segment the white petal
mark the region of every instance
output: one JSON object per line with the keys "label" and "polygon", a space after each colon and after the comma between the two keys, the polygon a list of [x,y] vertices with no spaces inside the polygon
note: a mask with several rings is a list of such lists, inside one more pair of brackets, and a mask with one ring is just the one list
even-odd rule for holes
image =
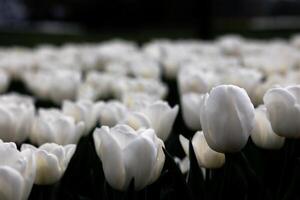
{"label": "white petal", "polygon": [[22,200],[23,198],[24,183],[23,178],[20,173],[12,168],[5,166],[1,166],[0,169],[0,199],[3,200]]}
{"label": "white petal", "polygon": [[144,188],[149,182],[152,170],[155,164],[156,158],[156,149],[153,143],[148,139],[144,137],[138,137],[133,141],[127,145],[123,152],[124,161],[126,169],[126,182],[125,187],[129,187],[128,186],[132,178],[134,178],[135,188],[137,190]]}
{"label": "white petal", "polygon": [[184,151],[187,156],[189,155],[189,140],[182,135],[179,135],[179,140],[182,147]]}
{"label": "white petal", "polygon": [[93,134],[95,145],[96,151],[102,162],[105,177],[108,183],[114,188],[120,190],[124,190],[124,186],[126,178],[125,171],[125,167],[123,161],[122,153],[120,148],[118,144],[112,136],[110,135],[108,127],[103,127],[95,130]]}

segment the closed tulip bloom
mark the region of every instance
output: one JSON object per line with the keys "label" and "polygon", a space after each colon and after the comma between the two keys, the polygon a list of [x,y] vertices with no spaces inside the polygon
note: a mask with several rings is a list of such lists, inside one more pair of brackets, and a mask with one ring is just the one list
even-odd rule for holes
{"label": "closed tulip bloom", "polygon": [[181,102],[182,116],[185,123],[188,128],[192,130],[197,130],[201,129],[200,116],[200,109],[201,101],[204,95],[199,94],[195,93],[186,93],[188,94],[183,94],[181,98]]}
{"label": "closed tulip bloom", "polygon": [[32,124],[34,119],[34,115],[35,109],[32,101],[28,99],[20,97],[13,95],[4,95],[0,97],[0,139],[6,142],[13,142],[20,143],[27,139],[30,133]]}
{"label": "closed tulip bloom", "polygon": [[162,148],[164,145],[162,141],[157,137],[153,129],[144,129],[137,132],[127,125],[118,125],[110,129],[108,126],[103,126],[95,130],[93,136],[96,150],[99,157],[102,162],[104,174],[107,181],[113,188],[120,190],[126,190],[131,180],[134,179],[134,185],[136,190],[142,189],[157,180],[160,174],[164,164],[165,158]]}
{"label": "closed tulip bloom", "polygon": [[237,152],[241,150],[246,144],[254,126],[254,107],[250,100],[250,99],[245,90],[239,87],[232,85],[221,85],[212,89],[210,93],[205,96],[201,104],[200,114],[200,118],[205,138],[209,146],[215,151],[224,153]]}
{"label": "closed tulip bloom", "polygon": [[76,149],[76,145],[72,144],[67,145],[63,146],[53,143],[47,143],[37,148],[29,144],[23,144],[21,148],[23,151],[29,149],[32,151],[36,161],[36,171],[35,184],[40,185],[46,185],[53,184],[59,181],[63,175]]}
{"label": "closed tulip bloom", "polygon": [[34,182],[36,171],[35,161],[33,156],[31,150],[25,150],[21,152],[16,147],[15,143],[3,143],[0,139],[0,158],[1,156],[0,163],[0,200],[26,200],[29,195]]}
{"label": "closed tulip bloom", "polygon": [[75,119],[76,123],[78,123],[82,120],[85,124],[85,134],[86,136],[89,132],[96,124],[97,119],[98,111],[95,104],[91,101],[87,100],[83,100],[75,102],[72,102],[67,100],[63,102],[62,111],[64,114],[72,117]]}
{"label": "closed tulip bloom", "polygon": [[[225,155],[222,153],[217,152],[210,148],[207,143],[203,133],[202,131],[197,131],[193,137],[192,139],[192,143],[199,167],[210,168],[208,169],[218,168],[222,167],[225,162]],[[184,136],[180,135],[179,138],[181,144],[187,156],[188,154],[189,156],[189,142]]]}
{"label": "closed tulip bloom", "polygon": [[266,113],[266,107],[262,105],[255,109],[255,125],[253,130],[252,131],[251,138],[254,143],[259,147],[267,149],[280,149],[284,144],[284,142],[285,138],[277,135],[273,132],[271,125]]}
{"label": "closed tulip bloom", "polygon": [[55,143],[63,145],[70,144],[76,144],[82,135],[84,131],[85,126],[84,122],[81,121],[78,123],[75,122],[74,118],[65,115],[58,110],[54,109],[40,109],[36,118],[33,125],[32,130],[30,137],[31,141],[36,144],[41,145],[45,143]]}
{"label": "closed tulip bloom", "polygon": [[263,100],[265,105],[267,109],[267,113],[270,120],[273,131],[278,135],[283,137],[290,138],[300,138],[300,122],[299,124],[300,118],[300,85],[295,86],[291,86],[284,88],[275,88],[268,90],[264,96]]}

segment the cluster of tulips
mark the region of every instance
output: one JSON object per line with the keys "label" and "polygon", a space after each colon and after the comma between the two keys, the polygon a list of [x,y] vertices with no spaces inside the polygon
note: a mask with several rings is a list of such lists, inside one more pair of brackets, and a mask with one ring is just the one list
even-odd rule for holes
{"label": "cluster of tulips", "polygon": [[300,36],[295,36],[289,40],[252,40],[233,35],[228,35],[212,41],[182,40],[177,41],[163,40],[152,41],[142,46],[133,43],[118,40],[96,44],[68,44],[60,47],[44,45],[33,48],[10,47],[0,49],[0,105],[0,200],[47,199],[76,199],[80,200],[97,199],[197,199],[212,200],[235,199],[288,200],[300,198],[300,192],[296,189],[300,182],[300,144],[298,140],[300,131]]}

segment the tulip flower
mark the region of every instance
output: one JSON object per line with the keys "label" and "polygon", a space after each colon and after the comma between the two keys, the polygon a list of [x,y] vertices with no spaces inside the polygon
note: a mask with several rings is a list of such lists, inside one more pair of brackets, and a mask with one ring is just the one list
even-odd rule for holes
{"label": "tulip flower", "polygon": [[125,116],[124,120],[123,120],[118,124],[124,124],[128,125],[135,130],[137,130],[141,128],[151,128],[151,124],[150,120],[144,113],[140,112],[127,112]]}
{"label": "tulip flower", "polygon": [[177,81],[178,79],[178,84],[179,92],[181,95],[186,93],[190,93],[190,92],[202,94],[207,92],[209,90],[210,84],[210,80],[206,77],[206,73],[204,71],[197,69],[199,68],[186,67],[188,68],[182,67],[179,71]]}
{"label": "tulip flower", "polygon": [[161,101],[157,101],[153,103],[146,103],[144,107],[139,109],[136,110],[138,111],[128,111],[125,116],[123,120],[119,122],[129,125],[130,126],[136,130],[140,128],[150,128],[154,129],[158,137],[164,141],[169,137],[172,128],[176,117],[178,113],[178,106],[176,105],[175,107],[171,108],[168,104],[167,102]]}
{"label": "tulip flower", "polygon": [[263,98],[265,105],[267,109],[267,113],[270,120],[273,131],[278,135],[283,137],[290,138],[300,138],[300,122],[299,124],[300,116],[300,110],[299,106],[300,98],[300,85],[295,86],[291,86],[283,88],[274,88],[267,91]]}
{"label": "tulip flower", "polygon": [[262,148],[269,149],[280,149],[284,144],[285,138],[277,135],[273,132],[269,119],[267,117],[266,111],[266,107],[262,105],[255,109],[255,125],[252,131],[251,138],[254,143],[258,146]]}
{"label": "tulip flower", "polygon": [[163,167],[165,158],[162,148],[164,145],[162,141],[157,137],[153,129],[142,129],[138,131],[133,130],[132,128],[126,125],[118,125],[110,129],[109,127],[105,126],[96,129],[93,134],[96,151],[99,157],[102,162],[104,174],[107,181],[113,188],[120,190],[126,190],[133,178],[134,180],[134,185],[136,190],[142,189],[157,180]]}
{"label": "tulip flower", "polygon": [[74,118],[65,115],[58,110],[54,109],[40,109],[36,118],[33,124],[32,131],[30,136],[30,140],[34,143],[40,145],[53,142],[59,144],[63,145],[70,144],[76,144],[82,135],[84,131],[85,126],[84,122],[81,121],[77,123],[75,122]]}
{"label": "tulip flower", "polygon": [[151,124],[151,128],[153,128],[158,137],[164,141],[168,138],[171,132],[174,123],[177,116],[178,112],[179,109],[177,105],[172,108],[170,106],[167,102],[160,101],[156,101],[143,109],[140,111],[143,113],[148,117]]}
{"label": "tulip flower", "polygon": [[34,114],[35,110],[34,105],[32,100],[26,97],[22,97],[14,94],[12,95],[4,95],[0,97],[0,139],[6,142],[13,142],[20,143],[27,139],[30,133],[32,124],[34,119]]}
{"label": "tulip flower", "polygon": [[201,129],[200,118],[200,107],[203,96],[203,95],[195,93],[188,93],[182,95],[181,100],[182,116],[185,123],[188,128],[192,130],[197,130]]}
{"label": "tulip flower", "polygon": [[[197,131],[194,135],[192,139],[192,143],[197,160],[199,167],[210,168],[208,169],[218,168],[222,167],[225,162],[225,155],[222,153],[217,152],[210,148],[207,143],[203,133],[202,131]],[[180,135],[179,138],[181,145],[185,152],[188,157],[189,154],[189,142],[184,136]]]}
{"label": "tulip flower", "polygon": [[102,106],[99,110],[99,120],[101,125],[103,125],[110,126],[110,127],[114,126],[123,119],[127,111],[127,108],[121,103],[117,101],[110,101]]}
{"label": "tulip flower", "polygon": [[211,90],[210,94],[206,94],[201,104],[200,114],[201,126],[202,126],[205,138],[209,146],[214,150],[218,152],[228,153],[240,151],[246,144],[254,126],[254,107],[249,97],[244,89],[233,85],[220,85]]}
{"label": "tulip flower", "polygon": [[26,200],[29,195],[35,179],[36,171],[35,160],[32,154],[31,150],[25,150],[21,152],[17,150],[15,143],[5,143],[0,140],[0,158],[1,156],[0,163],[0,200]]}
{"label": "tulip flower", "polygon": [[81,82],[81,74],[79,71],[64,69],[53,69],[49,70],[40,70],[34,73],[30,72],[24,73],[23,78],[25,82],[27,87],[35,94],[40,98],[50,100],[58,104],[67,99],[75,99],[77,93],[77,89]]}
{"label": "tulip flower", "polygon": [[78,123],[82,120],[85,124],[85,135],[89,133],[89,132],[96,124],[97,119],[98,115],[98,106],[102,106],[100,105],[95,104],[92,102],[87,100],[83,100],[76,102],[72,102],[67,100],[63,102],[62,109],[63,114],[70,116],[74,118],[76,123]]}
{"label": "tulip flower", "polygon": [[63,175],[76,149],[76,145],[72,144],[67,145],[63,146],[53,143],[47,143],[37,148],[29,144],[23,144],[21,148],[22,151],[29,149],[31,150],[35,158],[36,162],[36,171],[35,184],[40,185],[48,185],[53,184],[59,181]]}
{"label": "tulip flower", "polygon": [[143,92],[149,94],[149,95],[159,99],[164,98],[167,94],[167,87],[161,82],[157,80],[152,79],[138,78],[119,78],[115,80],[114,79],[114,84],[112,86],[112,91],[115,97],[119,98],[120,99],[122,98],[124,94],[132,92]]}

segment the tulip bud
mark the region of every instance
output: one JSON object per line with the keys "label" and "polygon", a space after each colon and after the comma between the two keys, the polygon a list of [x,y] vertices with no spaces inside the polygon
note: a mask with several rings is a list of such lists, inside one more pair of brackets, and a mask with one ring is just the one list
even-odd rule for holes
{"label": "tulip bud", "polygon": [[30,136],[30,140],[34,143],[40,145],[47,143],[51,143],[51,142],[63,145],[68,144],[76,144],[82,135],[84,131],[85,126],[84,122],[81,121],[77,124],[74,119],[61,113],[59,110],[53,109],[40,109],[36,118],[33,124],[32,131]]}
{"label": "tulip bud", "polygon": [[23,152],[23,150],[29,149],[32,151],[36,161],[36,171],[35,184],[42,185],[46,185],[53,184],[59,181],[63,175],[76,149],[76,145],[72,144],[67,145],[63,146],[53,143],[47,143],[37,148],[29,144],[23,144],[21,148]]}
{"label": "tulip bud", "polygon": [[[210,169],[214,168],[218,168],[222,167],[225,162],[225,155],[222,153],[217,152],[210,148],[207,143],[203,133],[202,131],[197,131],[193,137],[192,139],[192,143],[197,160],[199,167],[210,168]],[[179,138],[181,145],[183,148],[187,156],[189,155],[189,142],[184,136],[180,135]]]}
{"label": "tulip bud", "polygon": [[188,128],[192,130],[197,130],[201,129],[200,118],[200,107],[202,99],[204,95],[193,93],[182,94],[181,100],[182,116],[185,123]]}
{"label": "tulip bud", "polygon": [[205,138],[209,146],[214,150],[220,152],[239,152],[246,144],[254,126],[254,107],[249,97],[244,89],[233,85],[221,85],[212,89],[210,93],[205,96],[201,104],[200,114],[200,118]]}
{"label": "tulip bud", "polygon": [[134,179],[135,189],[139,190],[152,183],[158,179],[164,164],[165,157],[162,148],[164,145],[162,141],[156,136],[154,130],[150,129],[144,129],[137,132],[128,126],[126,125],[118,125],[110,129],[108,126],[103,126],[95,130],[93,135],[96,151],[99,157],[102,162],[104,174],[107,181],[113,188],[120,190],[126,190],[131,180]]}
{"label": "tulip bud", "polygon": [[21,152],[16,147],[15,143],[3,143],[0,139],[0,158],[1,156],[0,163],[0,200],[26,200],[29,195],[34,182],[36,171],[35,160],[32,154],[31,150],[25,150]]}
{"label": "tulip bud", "polygon": [[283,137],[290,138],[300,138],[300,110],[299,106],[300,98],[300,86],[298,85],[296,86],[291,86],[284,88],[274,88],[267,91],[263,98],[265,105],[267,109],[267,113],[270,120],[273,131],[278,135]]}
{"label": "tulip bud", "polygon": [[266,111],[266,107],[262,105],[255,109],[255,125],[252,131],[251,138],[254,143],[258,146],[262,148],[269,149],[280,149],[284,144],[284,142],[285,138],[277,135],[273,132],[269,119],[267,117]]}

